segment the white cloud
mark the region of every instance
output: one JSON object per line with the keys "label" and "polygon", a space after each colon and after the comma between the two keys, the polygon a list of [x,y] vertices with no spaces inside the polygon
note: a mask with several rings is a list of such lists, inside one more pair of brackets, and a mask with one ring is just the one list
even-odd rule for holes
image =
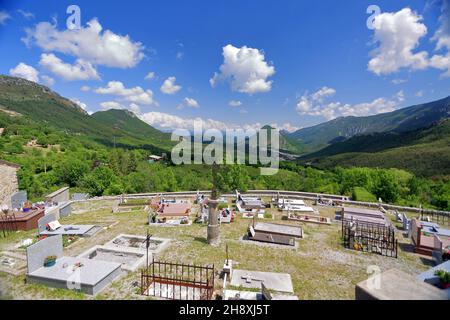
{"label": "white cloud", "polygon": [[220,72],[214,74],[213,78],[210,79],[210,83],[213,88],[216,85],[218,81],[229,81],[231,85],[231,90],[243,93],[252,94],[262,92],[266,92],[271,91],[272,81],[267,81],[269,77],[275,74],[275,70],[274,66],[270,65],[265,61],[265,57],[263,51],[245,46],[238,48],[231,45],[228,45],[223,48],[224,63],[220,66]]}
{"label": "white cloud", "polygon": [[176,85],[175,83],[176,81],[176,77],[168,77],[170,78],[166,79],[160,89],[161,91],[162,92],[166,94],[174,94],[178,92],[182,88],[180,85]]}
{"label": "white cloud", "polygon": [[0,25],[5,25],[7,20],[10,19],[11,19],[11,17],[8,13],[7,11],[3,10],[1,11],[0,12]]}
{"label": "white cloud", "polygon": [[440,25],[438,29],[432,38],[432,40],[436,42],[436,51],[446,49],[446,54],[437,54],[432,56],[430,60],[430,65],[435,68],[442,70],[447,70],[440,76],[445,77],[450,77],[450,0],[442,0],[441,15],[439,18]]}
{"label": "white cloud", "polygon": [[183,109],[185,107],[199,108],[199,104],[196,100],[192,98],[187,97],[185,98],[184,98],[183,102],[178,105],[177,108],[178,109]]}
{"label": "white cloud", "polygon": [[[227,129],[240,129],[247,130],[251,129],[258,130],[264,126],[260,123],[242,124],[242,125],[227,123],[208,118],[207,120],[199,117],[191,118],[186,118],[171,114],[159,112],[149,112],[147,113],[139,114],[138,117],[145,122],[151,125],[164,130],[184,129],[191,130],[193,129],[195,123],[201,123],[204,130],[205,129],[217,129],[223,131]],[[285,123],[281,125],[275,124],[270,125],[280,130],[294,131],[299,129],[289,123]]]}
{"label": "white cloud", "polygon": [[145,77],[144,79],[147,80],[152,80],[154,79],[156,75],[155,72],[149,72]]}
{"label": "white cloud", "polygon": [[153,97],[153,93],[150,89],[146,90],[138,86],[133,88],[125,88],[122,82],[118,81],[109,81],[106,87],[101,87],[95,90],[96,93],[106,95],[112,95],[117,96],[128,102],[137,104],[142,105],[157,105],[156,101],[154,101]]}
{"label": "white cloud", "polygon": [[392,81],[391,79],[391,83],[395,84],[396,85],[402,84],[407,82],[409,80],[405,79],[393,79]]}
{"label": "white cloud", "polygon": [[21,9],[16,10],[25,18],[28,20],[33,19],[35,18],[34,14],[31,12],[25,11]]}
{"label": "white cloud", "polygon": [[78,30],[57,30],[57,25],[46,22],[40,22],[33,28],[26,29],[27,36],[22,39],[27,45],[34,44],[46,51],[55,51],[71,55],[95,65],[102,65],[110,67],[129,68],[136,66],[141,61],[144,56],[143,52],[144,48],[140,42],[133,42],[128,35],[124,36],[116,34],[109,30],[104,30],[96,18],[87,22],[87,26]]}
{"label": "white cloud", "polygon": [[51,77],[46,75],[42,75],[41,78],[44,84],[48,85],[49,86],[53,86],[55,82],[55,80]]}
{"label": "white cloud", "polygon": [[150,112],[139,115],[140,119],[151,125],[164,129],[192,129],[194,125],[194,121],[202,123],[203,127],[208,129],[211,128],[222,130],[224,130],[229,126],[223,122],[210,119],[205,120],[199,117],[195,118],[190,118],[186,119],[175,115],[165,113],[157,112]]}
{"label": "white cloud", "polygon": [[180,60],[183,59],[184,55],[184,52],[177,52],[176,57],[179,61]]}
{"label": "white cloud", "polygon": [[427,68],[428,64],[428,53],[424,51],[414,53],[413,51],[418,47],[420,39],[426,35],[427,31],[427,27],[422,23],[422,17],[409,8],[405,8],[395,13],[382,13],[375,17],[374,22],[374,41],[379,46],[371,52],[372,58],[368,64],[368,70],[378,75],[392,73],[404,68],[409,68],[414,70]]}
{"label": "white cloud", "polygon": [[9,70],[10,75],[17,77],[24,78],[24,79],[38,83],[39,81],[39,72],[33,67],[22,62],[15,67]]}
{"label": "white cloud", "polygon": [[300,129],[300,127],[295,126],[289,123],[285,123],[280,126],[279,126],[276,124],[272,124],[272,127],[274,127],[280,130],[284,130],[290,132],[294,132]]}
{"label": "white cloud", "polygon": [[325,86],[318,90],[317,92],[313,93],[312,98],[314,101],[321,102],[325,99],[327,98],[335,95],[336,91],[335,89],[331,88]]}
{"label": "white cloud", "polygon": [[131,103],[129,107],[130,110],[137,115],[139,115],[141,112],[140,106],[134,103]]}
{"label": "white cloud", "polygon": [[241,114],[248,114],[248,111],[245,109],[240,109],[239,112]]}
{"label": "white cloud", "polygon": [[[355,104],[347,104],[339,102],[333,102],[325,103],[326,98],[333,96],[337,91],[333,89],[325,87],[312,94],[307,93],[301,96],[297,103],[296,110],[299,115],[321,116],[329,120],[343,116],[365,116],[388,112],[396,110],[404,100],[404,96],[403,91],[399,91],[394,97],[388,99],[386,98],[378,98],[370,102]],[[323,92],[327,92],[326,96]]]}
{"label": "white cloud", "polygon": [[417,97],[423,97],[424,95],[424,91],[422,90],[420,90],[416,92],[415,95]]}
{"label": "white cloud", "polygon": [[70,100],[76,104],[82,109],[88,113],[90,116],[93,112],[89,110],[88,111],[88,106],[84,103],[78,99],[76,98],[71,98]]}
{"label": "white cloud", "polygon": [[90,62],[81,59],[77,59],[74,65],[69,64],[64,62],[53,54],[52,53],[48,54],[43,53],[41,57],[39,64],[49,71],[63,79],[68,81],[85,80],[91,80],[89,79],[99,80],[100,78],[96,70]]}
{"label": "white cloud", "polygon": [[86,92],[90,91],[91,89],[89,86],[85,85],[81,87],[80,90]]}
{"label": "white cloud", "polygon": [[115,101],[108,101],[100,103],[101,108],[105,111],[111,109],[125,109],[125,107],[121,104]]}
{"label": "white cloud", "polygon": [[232,100],[229,102],[229,106],[234,107],[238,107],[242,105],[242,102],[240,101],[235,100]]}

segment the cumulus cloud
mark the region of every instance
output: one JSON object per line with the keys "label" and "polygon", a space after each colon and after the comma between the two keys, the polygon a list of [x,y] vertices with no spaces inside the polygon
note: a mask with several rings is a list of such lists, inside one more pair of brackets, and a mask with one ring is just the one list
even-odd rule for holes
{"label": "cumulus cloud", "polygon": [[229,106],[234,107],[238,107],[242,105],[242,102],[240,101],[235,100],[232,100],[229,102]]}
{"label": "cumulus cloud", "polygon": [[15,67],[9,70],[10,75],[17,77],[24,78],[24,79],[38,83],[39,81],[39,72],[33,67],[22,62]]}
{"label": "cumulus cloud", "polygon": [[106,95],[111,95],[119,97],[124,100],[128,102],[137,104],[142,105],[157,105],[153,98],[153,92],[150,90],[145,90],[139,86],[131,88],[125,88],[122,82],[118,81],[109,81],[106,87],[101,87],[96,89],[95,92],[99,94]]}
{"label": "cumulus cloud", "polygon": [[428,68],[428,53],[424,51],[413,52],[418,46],[421,38],[425,36],[427,32],[427,27],[421,22],[423,18],[409,8],[405,8],[395,13],[382,13],[375,17],[374,22],[374,42],[379,46],[371,52],[372,59],[368,62],[368,70],[378,75],[393,73],[403,68],[409,68],[413,70]]}
{"label": "cumulus cloud", "polygon": [[56,75],[63,79],[68,81],[85,80],[91,80],[89,79],[99,80],[100,78],[96,70],[90,62],[81,59],[77,59],[74,65],[69,64],[64,62],[53,54],[52,53],[48,54],[43,53],[41,56],[39,64],[46,69]]}
{"label": "cumulus cloud", "polygon": [[199,108],[199,104],[196,100],[192,98],[186,97],[180,105],[178,105],[177,109],[181,109],[185,107]]}
{"label": "cumulus cloud", "polygon": [[[237,130],[237,129],[248,130],[250,129],[257,130],[263,127],[263,124],[259,123],[244,124],[240,125],[239,124],[227,123],[209,118],[205,119],[199,117],[191,118],[180,117],[176,115],[159,112],[149,112],[147,113],[139,114],[138,117],[145,122],[160,129],[165,130],[183,129],[192,130],[194,127],[194,123],[201,124],[204,129],[215,129],[223,131],[227,129],[232,130],[232,129]],[[274,123],[270,125],[279,130],[293,131],[298,130],[298,128],[288,123],[280,125]]]}
{"label": "cumulus cloud", "polygon": [[129,105],[129,109],[134,113],[137,115],[139,115],[141,112],[140,106],[134,103],[132,103]]}
{"label": "cumulus cloud", "polygon": [[82,109],[88,113],[90,116],[93,112],[89,110],[88,111],[88,107],[87,104],[83,103],[83,102],[76,98],[71,98],[70,100],[80,107]]}
{"label": "cumulus cloud", "polygon": [[436,42],[436,51],[441,50],[446,50],[446,54],[437,54],[432,56],[430,60],[430,65],[435,68],[442,70],[446,70],[442,75],[442,77],[450,77],[450,0],[442,0],[441,12],[441,16],[439,18],[440,25],[438,29],[431,39]]}
{"label": "cumulus cloud", "polygon": [[103,65],[108,67],[129,68],[136,66],[144,57],[144,48],[141,43],[132,41],[128,35],[124,36],[119,35],[109,30],[104,30],[98,20],[95,18],[87,22],[87,26],[77,30],[58,30],[56,23],[52,24],[48,22],[40,22],[33,28],[26,29],[26,36],[22,40],[29,46],[36,45],[46,51],[55,51],[74,56],[95,65]]}
{"label": "cumulus cloud", "polygon": [[55,82],[55,80],[51,77],[47,75],[42,75],[41,78],[43,83],[49,86],[53,86]]}
{"label": "cumulus cloud", "polygon": [[1,10],[0,13],[0,25],[5,25],[7,20],[12,18],[11,17],[10,15],[9,15],[7,11],[3,10]]}
{"label": "cumulus cloud", "polygon": [[174,94],[178,92],[182,87],[179,85],[175,85],[176,79],[177,78],[172,76],[165,80],[163,84],[160,89],[164,94]]}
{"label": "cumulus cloud", "polygon": [[125,107],[121,104],[115,101],[108,101],[104,102],[101,102],[100,105],[102,109],[102,110],[107,111],[105,110],[116,109],[125,109]]}
{"label": "cumulus cloud", "polygon": [[203,119],[199,117],[193,118],[184,118],[174,115],[166,113],[158,112],[150,112],[139,115],[140,119],[149,124],[158,127],[162,129],[193,129],[194,125],[194,121],[202,124],[203,128],[208,129],[215,129],[224,130],[230,126],[225,123],[220,121],[209,119]]}
{"label": "cumulus cloud", "polygon": [[219,81],[230,81],[231,90],[243,93],[252,94],[263,92],[267,92],[271,90],[272,82],[268,80],[269,77],[275,74],[275,67],[266,62],[263,51],[245,46],[238,48],[232,45],[228,45],[223,48],[224,63],[220,66],[220,72],[216,72],[210,80],[210,83],[213,88]]}
{"label": "cumulus cloud", "polygon": [[329,87],[324,87],[312,94],[306,93],[299,98],[296,108],[297,113],[300,115],[321,116],[329,120],[343,116],[365,116],[388,112],[396,110],[404,100],[404,96],[403,91],[399,91],[393,98],[378,98],[370,102],[360,103],[355,105],[338,102],[325,102],[326,98],[333,96],[337,91]]}
{"label": "cumulus cloud", "polygon": [[90,91],[91,89],[89,86],[85,85],[81,87],[80,90],[86,92]]}
{"label": "cumulus cloud", "polygon": [[156,75],[155,72],[149,72],[145,77],[144,79],[147,80],[152,80],[154,79]]}

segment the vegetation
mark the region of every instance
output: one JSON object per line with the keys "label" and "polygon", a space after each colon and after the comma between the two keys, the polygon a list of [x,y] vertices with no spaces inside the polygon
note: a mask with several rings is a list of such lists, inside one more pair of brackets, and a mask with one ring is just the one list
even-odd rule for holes
{"label": "vegetation", "polygon": [[[206,165],[173,165],[169,162],[151,164],[146,160],[153,151],[170,153],[170,141],[166,135],[147,125],[127,111],[113,110],[98,113],[90,116],[74,104],[43,87],[33,83],[15,78],[0,76],[0,128],[6,128],[0,138],[0,158],[21,165],[18,175],[20,189],[26,189],[31,200],[41,200],[44,195],[63,186],[70,186],[73,192],[88,192],[91,196],[112,195],[124,193],[163,192],[186,190],[199,190],[211,189],[211,167]],[[258,166],[230,165],[221,166],[216,178],[221,191],[231,192],[235,190],[262,189],[304,191],[318,193],[328,193],[352,196],[357,200],[370,201],[381,198],[386,202],[417,206],[422,203],[426,207],[450,210],[450,177],[436,174],[432,179],[413,174],[406,170],[392,169],[395,165],[386,160],[385,169],[363,165],[359,167],[345,167],[340,163],[322,168],[315,168],[292,162],[282,162],[278,174],[271,176],[261,176]],[[416,134],[421,143],[433,142],[433,137],[448,137],[448,122],[424,134]],[[450,168],[444,155],[435,155],[430,151],[430,157],[435,156],[433,164],[436,168]],[[392,152],[395,148],[384,152]]]}
{"label": "vegetation", "polygon": [[380,167],[389,168],[394,167],[410,171],[420,176],[430,177],[435,176],[450,175],[450,119],[446,119],[430,127],[402,133],[391,132],[385,133],[375,133],[368,135],[356,136],[344,141],[333,144],[317,152],[304,156],[300,160],[301,163],[308,163],[316,167],[324,169],[340,166],[350,167],[355,166]]}
{"label": "vegetation", "polygon": [[447,118],[450,110],[450,96],[441,100],[400,109],[389,113],[384,113],[376,115],[363,117],[342,117],[311,127],[301,129],[287,136],[292,140],[304,146],[306,152],[316,151],[331,144],[342,141],[357,135],[365,135],[377,132],[395,132],[399,133],[428,127],[435,123]]}

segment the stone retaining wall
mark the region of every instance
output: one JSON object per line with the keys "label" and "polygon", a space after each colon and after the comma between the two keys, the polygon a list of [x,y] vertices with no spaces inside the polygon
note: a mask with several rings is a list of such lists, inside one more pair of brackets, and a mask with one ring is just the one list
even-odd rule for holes
{"label": "stone retaining wall", "polygon": [[16,173],[17,173],[18,168],[6,164],[0,163],[0,205],[3,204],[11,205],[10,200],[11,195],[18,191],[18,182]]}

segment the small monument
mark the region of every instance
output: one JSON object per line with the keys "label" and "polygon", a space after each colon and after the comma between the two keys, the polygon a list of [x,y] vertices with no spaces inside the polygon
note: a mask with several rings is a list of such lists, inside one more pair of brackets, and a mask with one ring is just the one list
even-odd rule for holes
{"label": "small monument", "polygon": [[213,182],[213,186],[211,194],[211,198],[208,202],[209,213],[208,217],[207,236],[207,240],[208,244],[215,246],[219,245],[220,241],[220,233],[219,214],[217,208],[219,203],[218,199],[217,176],[218,167],[216,163],[214,163],[212,169]]}

